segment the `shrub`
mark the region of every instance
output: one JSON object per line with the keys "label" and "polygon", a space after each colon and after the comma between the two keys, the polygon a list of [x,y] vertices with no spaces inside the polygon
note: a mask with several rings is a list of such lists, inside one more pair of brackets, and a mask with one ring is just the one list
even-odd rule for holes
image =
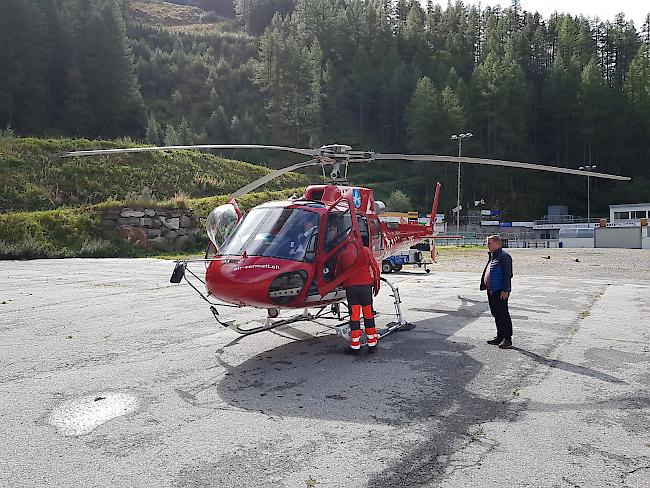
{"label": "shrub", "polygon": [[78,257],[115,257],[119,256],[119,252],[117,246],[111,241],[103,239],[86,239],[83,243],[78,253]]}
{"label": "shrub", "polygon": [[400,212],[407,212],[411,210],[412,206],[411,202],[408,196],[404,192],[397,190],[391,194],[386,203],[387,210],[391,211]]}

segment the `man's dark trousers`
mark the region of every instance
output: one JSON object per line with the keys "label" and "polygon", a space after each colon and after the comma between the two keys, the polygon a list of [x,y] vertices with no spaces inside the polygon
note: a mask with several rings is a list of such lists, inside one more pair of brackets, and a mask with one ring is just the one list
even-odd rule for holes
{"label": "man's dark trousers", "polygon": [[491,314],[495,317],[497,332],[497,337],[508,340],[511,340],[512,334],[512,323],[508,308],[508,299],[504,300],[500,298],[500,292],[491,293],[488,289],[487,293]]}

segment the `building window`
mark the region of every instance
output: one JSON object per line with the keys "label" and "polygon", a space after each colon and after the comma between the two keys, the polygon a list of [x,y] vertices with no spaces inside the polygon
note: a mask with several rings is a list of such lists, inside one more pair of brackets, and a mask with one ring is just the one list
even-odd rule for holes
{"label": "building window", "polygon": [[636,219],[647,218],[647,211],[645,210],[641,210],[643,211],[633,211],[632,214],[632,218]]}
{"label": "building window", "polygon": [[617,220],[629,220],[630,218],[630,212],[614,212],[614,219]]}

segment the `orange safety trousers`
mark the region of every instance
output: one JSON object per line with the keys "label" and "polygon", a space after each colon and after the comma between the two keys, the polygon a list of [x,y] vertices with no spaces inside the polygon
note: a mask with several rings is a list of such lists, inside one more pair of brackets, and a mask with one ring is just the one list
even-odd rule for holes
{"label": "orange safety trousers", "polygon": [[360,328],[360,320],[363,313],[366,338],[367,336],[367,343],[369,347],[376,347],[378,340],[378,335],[376,330],[372,305],[360,305],[356,304],[351,306],[350,315],[350,326],[351,330],[350,337],[350,347],[355,350],[359,350],[361,346],[361,340],[362,332]]}

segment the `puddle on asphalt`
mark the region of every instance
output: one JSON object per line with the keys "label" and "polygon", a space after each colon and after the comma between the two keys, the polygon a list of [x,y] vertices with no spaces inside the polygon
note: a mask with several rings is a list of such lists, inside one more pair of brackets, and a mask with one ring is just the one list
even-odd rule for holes
{"label": "puddle on asphalt", "polygon": [[139,406],[138,398],[133,394],[114,392],[104,392],[67,401],[56,407],[48,417],[48,422],[56,428],[60,434],[67,436],[78,436],[87,434],[103,424],[117,417],[134,412]]}

